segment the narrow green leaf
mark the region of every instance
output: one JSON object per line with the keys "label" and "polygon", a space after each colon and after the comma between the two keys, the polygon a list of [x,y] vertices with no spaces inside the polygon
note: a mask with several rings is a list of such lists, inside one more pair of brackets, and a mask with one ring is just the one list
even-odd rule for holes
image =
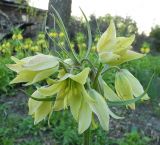
{"label": "narrow green leaf", "polygon": [[87,25],[88,37],[88,48],[85,58],[87,58],[91,50],[92,44],[92,35],[90,25],[86,16],[82,9],[80,8],[81,11],[85,19]]}
{"label": "narrow green leaf", "polygon": [[54,17],[56,21],[61,30],[65,35],[65,38],[67,42],[72,55],[72,57],[78,64],[79,62],[79,61],[76,55],[74,50],[71,48],[71,44],[70,40],[68,36],[68,34],[65,27],[63,22],[57,10],[52,6],[51,6],[54,12],[55,16],[55,18],[54,15],[50,15],[53,16]]}

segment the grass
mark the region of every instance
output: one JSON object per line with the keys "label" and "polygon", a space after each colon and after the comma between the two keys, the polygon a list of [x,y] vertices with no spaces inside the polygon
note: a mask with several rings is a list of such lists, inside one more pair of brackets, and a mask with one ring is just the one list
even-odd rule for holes
{"label": "grass", "polygon": [[[26,106],[27,106],[27,101],[26,103],[27,98],[25,99],[22,98],[26,97],[21,94],[17,97],[12,97],[4,98],[2,97],[0,101],[4,100],[3,101],[0,106],[0,144],[3,145],[58,145],[81,145],[82,143],[82,135],[78,135],[77,130],[77,125],[72,116],[68,111],[54,112],[53,116],[52,116],[50,121],[51,127],[49,127],[47,121],[43,121],[39,124],[34,126],[32,117],[27,115],[28,110]],[[126,133],[129,134],[123,137],[118,139],[113,137],[107,137],[110,135],[104,131],[100,128],[95,129],[97,130],[92,131],[93,138],[93,145],[131,145],[130,142],[132,142],[133,137],[137,138],[137,142],[135,138],[134,143],[143,142],[144,142],[143,144],[138,144],[136,145],[144,145],[144,144],[145,143],[147,143],[151,140],[146,141],[142,140],[143,136],[137,132],[136,136],[131,134],[133,133]],[[123,144],[123,143],[127,141],[127,144]]]}

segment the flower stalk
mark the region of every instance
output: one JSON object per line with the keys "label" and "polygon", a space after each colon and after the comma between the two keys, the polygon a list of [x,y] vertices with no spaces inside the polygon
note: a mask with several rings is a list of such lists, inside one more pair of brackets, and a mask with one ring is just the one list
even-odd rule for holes
{"label": "flower stalk", "polygon": [[103,64],[101,62],[99,66],[99,67],[94,80],[93,87],[93,88],[97,88],[98,82],[98,78],[101,73],[103,68]]}
{"label": "flower stalk", "polygon": [[83,145],[91,145],[91,131],[89,127],[83,134]]}

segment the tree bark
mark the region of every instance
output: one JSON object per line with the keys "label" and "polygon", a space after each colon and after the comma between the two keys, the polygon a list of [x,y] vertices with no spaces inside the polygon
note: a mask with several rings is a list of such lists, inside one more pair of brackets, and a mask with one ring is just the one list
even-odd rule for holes
{"label": "tree bark", "polygon": [[71,13],[71,6],[72,0],[50,0],[49,2],[48,9],[47,23],[47,27],[48,25],[49,29],[53,29],[54,27],[54,22],[52,16],[50,15],[53,11],[52,7],[50,6],[52,6],[57,10],[61,17],[66,28],[68,25]]}
{"label": "tree bark", "polygon": [[[52,16],[50,15],[53,13],[53,9],[52,6],[56,9],[61,17],[62,20],[66,28],[67,29],[71,13],[71,6],[72,0],[49,0],[48,11],[47,19],[46,21],[46,25],[49,30],[54,29],[57,31],[59,31],[59,29],[57,25],[56,25]],[[59,47],[55,45],[51,39],[49,38],[48,37],[49,44],[49,48],[53,50],[57,50]]]}

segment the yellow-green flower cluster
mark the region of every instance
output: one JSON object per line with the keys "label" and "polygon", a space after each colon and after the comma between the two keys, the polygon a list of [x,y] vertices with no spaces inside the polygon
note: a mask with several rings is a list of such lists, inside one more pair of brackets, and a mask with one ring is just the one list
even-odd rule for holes
{"label": "yellow-green flower cluster", "polygon": [[3,42],[0,46],[0,52],[4,55],[11,55],[15,53],[15,52],[18,53],[22,53],[27,54],[25,53],[29,54],[35,52],[46,52],[44,51],[48,50],[48,43],[45,38],[45,34],[44,33],[40,33],[37,37],[37,38],[34,42],[32,39],[28,38],[23,38],[22,34],[20,33],[15,33],[17,34],[13,34],[12,39],[7,40],[3,41]]}
{"label": "yellow-green flower cluster", "polygon": [[16,34],[13,34],[12,39],[15,40],[22,40],[23,38],[22,34],[20,33]]}
{"label": "yellow-green flower cluster", "polygon": [[3,41],[3,42],[0,46],[0,52],[6,55],[11,55],[12,49],[10,41]]}
{"label": "yellow-green flower cluster", "polygon": [[[36,124],[43,120],[48,116],[49,116],[55,111],[59,111],[65,109],[70,109],[71,113],[78,124],[78,131],[80,134],[87,130],[92,124],[95,120],[99,121],[101,127],[105,130],[109,130],[109,123],[110,117],[118,119],[124,118],[116,115],[108,108],[108,103],[120,103],[125,102],[129,99],[129,103],[125,104],[128,108],[135,109],[135,105],[134,98],[141,96],[144,92],[143,88],[139,81],[126,69],[121,69],[114,65],[118,65],[128,61],[140,58],[144,56],[143,54],[137,53],[131,50],[131,45],[134,40],[134,36],[128,37],[116,37],[116,32],[115,27],[112,21],[109,27],[106,32],[104,32],[98,41],[97,45],[97,49],[99,57],[95,65],[88,59],[82,58],[81,64],[79,61],[76,61],[76,57],[73,59],[72,57],[64,60],[64,57],[59,58],[49,55],[38,54],[34,56],[24,58],[20,60],[14,57],[11,58],[16,64],[9,64],[8,67],[17,73],[17,77],[10,82],[12,83],[27,83],[24,85],[31,85],[38,82],[42,81],[46,81],[46,85],[37,88],[37,89],[31,96],[28,102],[29,110],[29,114],[34,117],[34,123]],[[104,67],[106,63],[109,68],[115,68],[117,69],[115,77],[115,91],[111,89],[107,83],[103,79],[101,74]],[[141,97],[142,100],[148,100],[149,98],[147,94],[146,94]],[[38,40],[42,40],[46,37],[41,34],[38,36]],[[86,61],[90,63],[91,68],[82,63]],[[54,37],[56,36],[50,33],[50,37]],[[59,34],[59,37],[65,37],[61,34]],[[27,45],[33,45],[29,41]],[[61,38],[58,43],[62,43]],[[73,52],[71,56],[76,56]],[[98,63],[99,67],[95,68]],[[38,45],[41,45],[40,41]]]}
{"label": "yellow-green flower cluster", "polygon": [[49,35],[51,38],[57,38],[58,37],[58,33],[54,32],[50,32]]}
{"label": "yellow-green flower cluster", "polygon": [[140,52],[144,54],[148,54],[150,51],[150,44],[147,42],[143,42],[141,49],[140,47]]}
{"label": "yellow-green flower cluster", "polygon": [[[90,68],[86,67],[80,72],[76,74],[68,73],[63,69],[59,70],[59,75],[58,73],[57,79],[53,80],[51,79],[47,79],[48,85],[43,87],[38,88],[32,95],[32,98],[30,98],[28,103],[29,107],[29,114],[33,116],[35,120],[35,124],[41,121],[54,111],[58,111],[64,109],[70,108],[72,114],[74,118],[78,123],[78,129],[79,133],[83,133],[87,129],[88,129],[91,124],[92,120],[92,114],[95,114],[98,118],[103,129],[108,130],[109,128],[109,117],[111,116],[118,119],[119,117],[114,114],[108,107],[107,103],[105,101],[104,97],[95,90],[91,88],[86,88],[85,86],[87,81],[89,77]],[[45,79],[58,70],[59,63],[57,58],[49,55],[38,54],[38,55],[32,57],[28,57],[21,60],[12,57],[16,64],[11,64],[7,66],[18,74],[16,78],[10,82],[15,83],[26,82],[27,86]],[[46,99],[52,96],[56,98],[49,102],[43,101],[38,101],[35,99]],[[66,63],[72,65],[72,63]]]}
{"label": "yellow-green flower cluster", "polygon": [[[38,47],[38,52],[42,52],[47,49],[48,49],[49,45],[48,46],[48,41],[46,41],[45,36],[45,34],[44,33],[40,33],[38,36],[36,41],[35,42],[34,49],[32,50],[36,50],[36,52]],[[36,46],[37,46],[37,47],[36,48]]]}
{"label": "yellow-green flower cluster", "polygon": [[[59,110],[70,108],[72,114],[74,118],[78,123],[78,131],[79,133],[83,133],[86,129],[88,129],[91,124],[92,118],[92,114],[95,114],[98,118],[102,127],[105,131],[109,129],[109,117],[111,116],[115,118],[120,119],[121,118],[117,116],[109,109],[105,100],[98,92],[91,88],[85,89],[85,85],[89,74],[90,69],[89,68],[85,68],[84,70],[79,73],[75,75],[68,73],[67,73],[63,70],[61,71],[59,75],[59,79],[55,80],[50,79],[48,80],[48,84],[49,86],[38,88],[38,90],[33,93],[31,97],[38,98],[49,98],[47,97],[56,95],[56,99],[54,103],[42,101],[42,102],[37,101],[33,99],[29,99],[29,114],[34,116],[35,120],[35,124],[39,122],[52,112],[55,111],[61,111]],[[46,109],[41,109],[41,108],[45,108]]]}
{"label": "yellow-green flower cluster", "polygon": [[[7,66],[18,74],[16,78],[10,82],[15,83],[26,82],[26,85],[30,85],[37,82],[47,79],[48,85],[39,88],[32,94],[32,98],[30,98],[28,103],[29,107],[29,114],[33,116],[36,124],[44,119],[54,111],[61,111],[59,110],[70,108],[72,114],[74,118],[78,123],[78,129],[79,133],[83,133],[91,124],[93,117],[93,113],[97,116],[101,125],[104,130],[109,130],[109,120],[110,116],[111,116],[117,119],[121,119],[123,117],[119,117],[112,112],[109,108],[107,104],[107,100],[114,102],[115,101],[121,101],[131,99],[140,95],[144,92],[143,88],[139,82],[128,70],[122,69],[116,73],[115,86],[117,94],[107,85],[101,77],[99,79],[100,84],[104,93],[102,94],[90,87],[86,88],[85,86],[89,78],[90,68],[85,68],[80,72],[76,74],[68,73],[63,69],[59,70],[59,75],[58,73],[57,79],[51,79],[48,77],[58,71],[59,61],[56,57],[48,55],[39,54],[32,57],[28,57],[21,60],[12,57],[16,64],[7,65]],[[135,104],[133,103],[128,105],[131,109],[135,109]],[[56,98],[50,101],[44,101],[52,96]],[[142,99],[146,100],[150,98],[146,94]],[[68,61],[67,59],[65,62],[70,65],[73,65],[73,63],[67,63]],[[35,99],[41,99],[39,100]]]}
{"label": "yellow-green flower cluster", "polygon": [[[97,44],[97,50],[99,55],[99,59],[101,63],[107,64],[111,67],[114,66],[136,59],[137,59],[142,57],[146,55],[138,53],[131,50],[131,45],[134,40],[134,37],[136,36],[124,37],[116,37],[116,32],[114,24],[112,20],[108,28],[102,35],[99,40]],[[118,100],[116,101],[122,100],[120,101],[134,99],[134,97],[137,97],[141,95],[144,91],[142,86],[140,83],[128,70],[124,69],[118,69],[120,70],[116,73],[115,80],[115,88],[117,95],[116,94],[112,92],[112,95],[110,94],[112,97],[109,98],[109,100],[114,101]],[[128,105],[126,106],[128,106],[132,109],[135,109],[135,104],[133,103]],[[144,100],[148,100],[149,98],[147,94],[141,99]],[[110,88],[107,92],[111,92]]]}
{"label": "yellow-green flower cluster", "polygon": [[65,36],[63,32],[60,32],[59,35],[60,38],[63,38]]}
{"label": "yellow-green flower cluster", "polygon": [[59,32],[59,33],[55,31],[52,31],[48,33],[49,37],[58,44],[59,47],[65,47],[65,38],[64,40],[65,34],[63,32]]}
{"label": "yellow-green flower cluster", "polygon": [[131,50],[131,45],[133,42],[135,38],[135,36],[133,35],[129,37],[116,37],[116,31],[115,26],[112,20],[108,28],[103,34],[99,40],[97,44],[97,49],[99,56],[99,58],[102,63],[106,63],[113,66],[114,65],[118,65],[123,63],[129,61],[143,57],[144,55]]}
{"label": "yellow-green flower cluster", "polygon": [[54,31],[52,33],[52,30],[49,34],[50,37],[53,38],[64,38],[65,34],[62,32],[59,33]]}
{"label": "yellow-green flower cluster", "polygon": [[28,39],[30,38],[26,39],[25,39],[23,47],[23,49],[27,50],[31,49],[31,48],[33,44],[33,43],[32,39]]}
{"label": "yellow-green flower cluster", "polygon": [[148,54],[150,52],[150,48],[146,47],[148,48],[145,47],[141,47],[143,48],[140,48],[141,53]]}

